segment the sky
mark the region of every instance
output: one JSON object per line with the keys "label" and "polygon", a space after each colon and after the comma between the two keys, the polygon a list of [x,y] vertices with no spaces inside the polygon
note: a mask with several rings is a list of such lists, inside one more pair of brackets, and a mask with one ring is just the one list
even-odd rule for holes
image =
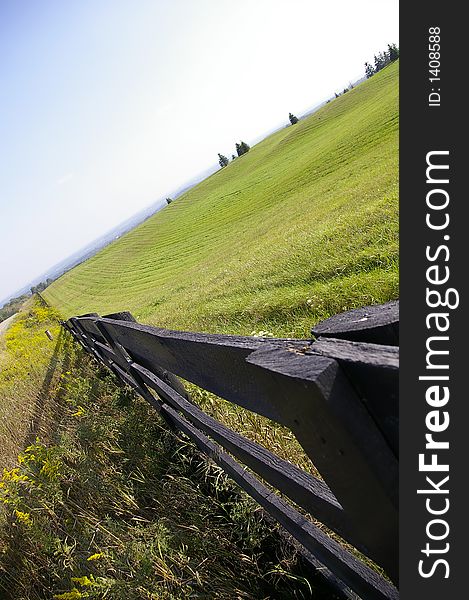
{"label": "sky", "polygon": [[391,43],[398,43],[398,0],[146,0],[0,0],[0,300],[10,295],[42,273],[143,208],[164,197],[217,162],[217,152],[231,156],[236,141],[254,142],[259,136],[287,122],[289,111],[299,115],[364,75],[364,63]]}

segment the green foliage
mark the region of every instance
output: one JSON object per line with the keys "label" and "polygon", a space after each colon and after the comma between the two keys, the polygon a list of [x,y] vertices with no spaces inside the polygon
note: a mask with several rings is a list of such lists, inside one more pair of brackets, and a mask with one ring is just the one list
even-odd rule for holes
{"label": "green foliage", "polygon": [[[366,62],[365,65],[365,75],[367,79],[371,77],[375,72],[374,68],[370,63]],[[336,96],[337,98],[337,95]]]}
{"label": "green foliage", "polygon": [[294,126],[283,128],[252,148],[250,152],[180,196],[171,211],[162,211],[51,285],[42,295],[68,316],[94,311],[104,314],[129,309],[140,322],[176,329],[250,335],[253,330],[267,330],[278,336],[307,338],[314,323],[337,312],[369,304],[384,302],[398,296],[398,61]]}
{"label": "green foliage", "polygon": [[228,165],[229,163],[229,161],[227,157],[219,153],[218,152],[219,164],[221,168],[222,168]]}
{"label": "green foliage", "polygon": [[388,44],[388,48],[387,53],[390,61],[392,62],[398,59],[399,57],[399,48],[395,45],[397,44]]}
{"label": "green foliage", "polygon": [[238,156],[240,156],[249,152],[250,148],[250,146],[246,143],[243,141],[239,142],[241,143],[236,143],[236,151]]}

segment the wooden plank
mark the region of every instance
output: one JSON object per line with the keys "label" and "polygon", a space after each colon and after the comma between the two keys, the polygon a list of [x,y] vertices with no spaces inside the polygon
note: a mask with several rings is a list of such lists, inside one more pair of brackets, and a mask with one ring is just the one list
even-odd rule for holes
{"label": "wooden plank", "polygon": [[363,552],[369,550],[361,545],[360,537],[339,503],[330,490],[323,482],[288,462],[279,458],[258,444],[233,431],[206,414],[198,407],[185,399],[156,376],[143,367],[134,364],[133,368],[138,372],[146,384],[156,391],[163,400],[179,411],[197,427],[212,438],[266,481],[275,487],[304,509]]}
{"label": "wooden plank", "polygon": [[76,318],[72,317],[69,321],[71,327],[75,335],[76,340],[79,342],[86,351],[90,351],[91,349],[90,345],[84,332],[77,322]]}
{"label": "wooden plank", "polygon": [[[97,327],[106,341],[112,349],[115,361],[113,366],[115,367],[119,366],[120,369],[125,372],[129,381],[131,386],[145,399],[158,409],[160,408],[160,403],[156,401],[153,395],[148,389],[138,373],[132,369],[132,361],[125,349],[116,341],[102,325],[100,318],[95,321]],[[105,353],[105,346],[96,341],[96,345]]]}
{"label": "wooden plank", "polygon": [[[182,383],[177,376],[165,369],[155,365],[152,370],[158,377],[171,386],[187,399],[190,399],[189,394]],[[114,313],[104,316],[103,318],[135,323],[137,322],[131,313],[125,310],[124,312]],[[127,351],[130,357],[134,360],[136,359],[128,349]]]}
{"label": "wooden plank", "polygon": [[389,346],[351,341],[332,338],[319,338],[306,353],[327,356],[338,361],[357,392],[385,437],[397,457],[399,453],[399,348],[395,346]]}
{"label": "wooden plank", "polygon": [[77,318],[77,322],[88,335],[98,341],[105,344],[107,342],[96,325],[96,321],[100,316],[88,315],[87,316],[79,317]]}
{"label": "wooden plank", "polygon": [[388,582],[348,552],[262,484],[252,475],[240,466],[234,459],[224,452],[171,407],[163,404],[162,412],[196,444],[198,448],[223,468],[226,473],[270,514],[296,539],[322,563],[362,597],[368,600],[397,600],[399,596],[397,590]]}
{"label": "wooden plank", "polygon": [[[75,329],[79,332],[74,334],[75,338],[79,341],[82,346],[87,353],[91,354],[94,358],[99,364],[103,364],[110,369],[114,371],[113,364],[105,355],[96,348],[96,342],[93,336],[85,333],[82,326],[75,322]],[[114,373],[119,377],[118,373]]]}
{"label": "wooden plank", "polygon": [[124,383],[128,385],[136,391],[139,392],[139,386],[127,372],[116,364],[112,364],[112,369],[115,373]]}
{"label": "wooden plank", "polygon": [[312,328],[312,334],[316,337],[331,337],[378,344],[393,345],[399,345],[399,301],[394,301],[385,304],[365,307],[341,313],[319,323]]}
{"label": "wooden plank", "polygon": [[253,368],[245,361],[248,355],[267,344],[279,344],[294,348],[303,348],[309,345],[308,341],[267,339],[248,337],[180,332],[113,320],[103,319],[99,322],[131,355],[135,362],[154,372],[156,368],[163,368],[174,374],[245,408],[282,424],[282,419],[265,391],[263,382],[252,376]]}
{"label": "wooden plank", "polygon": [[107,345],[100,342],[95,342],[95,348],[99,353],[102,356],[106,357],[109,361],[116,364],[123,370],[127,372],[128,368],[128,363],[120,356],[115,353],[114,350]]}
{"label": "wooden plank", "polygon": [[79,340],[86,351],[93,355],[96,360],[110,369],[121,383],[128,385],[136,391],[140,393],[143,397],[159,410],[161,404],[145,389],[141,390],[139,384],[129,371],[129,366],[127,362],[120,354],[116,354],[112,348],[106,344],[106,340],[94,322],[87,317],[91,317],[95,321],[95,314],[90,314],[75,319],[73,324],[75,329],[79,331]]}
{"label": "wooden plank", "polygon": [[351,387],[337,362],[330,358],[290,351],[284,348],[265,346],[247,357],[246,362],[258,367],[258,372],[251,375],[258,379],[270,377],[266,392],[281,414],[284,422],[293,432],[344,509],[360,529],[363,544],[369,549],[367,554],[373,557],[396,582],[398,574],[398,464],[388,445],[360,400]]}
{"label": "wooden plank", "polygon": [[102,318],[131,322],[136,322],[136,321],[132,314],[128,311],[120,311],[122,312],[110,313],[112,314],[103,315]]}

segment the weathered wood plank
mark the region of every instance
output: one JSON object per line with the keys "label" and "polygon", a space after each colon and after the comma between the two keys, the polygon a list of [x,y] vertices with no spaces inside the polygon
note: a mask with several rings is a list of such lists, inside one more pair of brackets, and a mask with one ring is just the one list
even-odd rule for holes
{"label": "weathered wood plank", "polygon": [[107,342],[96,325],[96,320],[100,318],[99,315],[91,314],[76,318],[78,323],[86,334],[98,341],[105,344]]}
{"label": "weathered wood plank", "polygon": [[294,348],[303,348],[309,345],[308,341],[288,340],[281,340],[235,336],[226,336],[173,331],[136,324],[104,319],[99,322],[132,356],[135,362],[154,372],[156,367],[165,369],[178,376],[252,411],[282,424],[280,416],[263,389],[263,383],[252,377],[252,369],[246,362],[245,358],[255,350],[265,345],[278,343]]}
{"label": "weathered wood plank", "polygon": [[353,556],[275,494],[239,465],[234,459],[224,452],[171,407],[163,404],[162,412],[197,445],[200,450],[209,456],[243,489],[278,521],[283,527],[321,562],[362,597],[368,600],[397,600],[399,596],[397,590],[379,575]]}
{"label": "weathered wood plank", "polygon": [[90,342],[87,337],[84,331],[78,323],[76,318],[72,317],[69,321],[71,327],[74,333],[76,338],[86,351],[91,351],[91,347]]}
{"label": "weathered wood plank", "polygon": [[101,356],[108,358],[106,359],[116,364],[126,372],[128,368],[128,363],[120,356],[114,352],[114,350],[107,345],[97,341],[96,340],[94,348]]}
{"label": "weathered wood plank", "polygon": [[[158,409],[160,408],[160,403],[156,401],[153,395],[148,389],[138,373],[132,367],[132,361],[124,347],[116,341],[102,325],[101,320],[97,319],[96,322],[97,327],[106,341],[112,349],[115,361],[113,365],[115,367],[119,366],[122,371],[126,373],[126,377],[130,384],[141,396]],[[106,351],[105,346],[96,341],[96,344],[101,351],[105,353]]]}
{"label": "weathered wood plank", "polygon": [[312,334],[316,337],[331,337],[378,344],[393,345],[399,345],[399,301],[394,301],[382,305],[370,306],[357,309],[338,314],[326,320],[319,323],[312,328]]}
{"label": "weathered wood plank", "polygon": [[251,375],[259,380],[267,378],[269,384],[266,393],[281,415],[284,422],[293,432],[342,506],[360,529],[363,543],[375,559],[386,571],[393,580],[397,580],[398,532],[398,464],[388,445],[369,414],[352,388],[335,360],[321,356],[289,351],[284,348],[265,346],[247,357],[246,361],[260,369]]}
{"label": "weathered wood plank", "polygon": [[[165,369],[155,365],[152,371],[165,382],[171,386],[187,399],[190,399],[189,395],[183,384],[177,376]],[[123,311],[125,312],[114,313],[104,316],[103,318],[136,323],[138,323],[129,311]],[[127,349],[128,354],[132,360],[135,360],[131,352]]]}
{"label": "weathered wood plank", "polygon": [[390,445],[395,455],[399,455],[399,348],[395,346],[388,346],[368,343],[364,343],[332,338],[319,338],[306,353],[311,354],[317,354],[335,359],[339,363]]}
{"label": "weathered wood plank", "polygon": [[135,364],[132,367],[139,373],[145,383],[157,392],[163,400],[182,412],[195,426],[208,435],[261,477],[327,526],[364,552],[369,549],[362,546],[360,536],[329,488],[320,480],[273,454],[261,446],[226,427],[205,413],[197,406],[187,401],[169,386],[145,368]]}

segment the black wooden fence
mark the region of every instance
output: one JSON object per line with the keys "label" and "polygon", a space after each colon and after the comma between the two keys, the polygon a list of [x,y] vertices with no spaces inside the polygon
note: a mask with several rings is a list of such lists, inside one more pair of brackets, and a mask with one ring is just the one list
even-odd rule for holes
{"label": "black wooden fence", "polygon": [[[129,313],[118,313],[100,317],[93,313],[72,318],[62,324],[84,348],[154,406],[173,428],[181,430],[286,529],[333,576],[364,599],[396,599],[399,595],[393,584],[324,532],[295,508],[295,504],[322,523],[381,567],[396,585],[398,570],[398,302],[375,307],[369,307],[343,313],[321,323],[313,329],[313,340],[248,337],[179,332],[138,324]],[[238,405],[288,427],[293,433],[323,478],[316,478],[228,428],[205,413],[192,401],[178,376]],[[281,491],[281,498],[271,488]]]}

